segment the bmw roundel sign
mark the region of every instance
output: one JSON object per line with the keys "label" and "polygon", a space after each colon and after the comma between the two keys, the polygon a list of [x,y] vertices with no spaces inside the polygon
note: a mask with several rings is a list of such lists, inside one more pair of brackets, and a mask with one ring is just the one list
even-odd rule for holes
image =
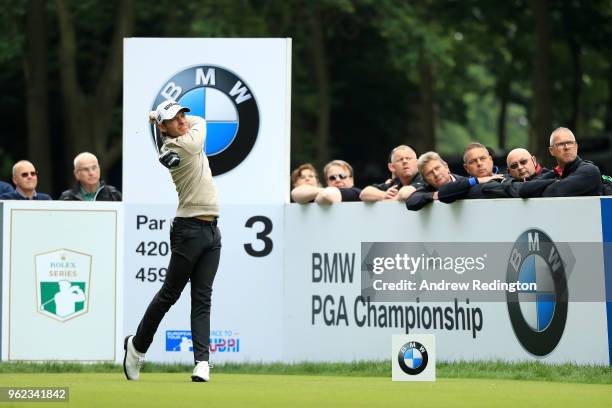
{"label": "bmw roundel sign", "polygon": [[[190,115],[196,115],[205,119],[207,132],[204,150],[208,158],[213,176],[227,173],[239,165],[250,153],[258,137],[260,122],[259,111],[255,96],[245,81],[226,68],[213,65],[196,65],[180,71],[167,80],[157,94],[151,106],[151,111],[164,100],[171,99],[190,109]],[[151,135],[158,150],[163,142],[151,124]]]}

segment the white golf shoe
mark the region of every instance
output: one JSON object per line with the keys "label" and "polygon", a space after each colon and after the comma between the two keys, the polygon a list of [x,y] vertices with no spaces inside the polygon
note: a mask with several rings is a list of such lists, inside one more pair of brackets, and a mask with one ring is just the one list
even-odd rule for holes
{"label": "white golf shoe", "polygon": [[210,369],[208,361],[201,361],[196,364],[191,377],[193,382],[208,382],[210,379]]}
{"label": "white golf shoe", "polygon": [[125,353],[123,363],[124,372],[128,380],[138,380],[139,378],[140,370],[143,365],[145,361],[145,354],[137,351],[134,346],[132,341],[134,336],[131,335],[126,337],[124,343],[124,347]]}

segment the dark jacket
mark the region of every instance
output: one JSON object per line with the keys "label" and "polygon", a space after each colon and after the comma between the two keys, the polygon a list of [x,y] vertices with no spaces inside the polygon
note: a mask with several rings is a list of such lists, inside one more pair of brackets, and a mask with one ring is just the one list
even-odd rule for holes
{"label": "dark jacket", "polygon": [[[103,181],[100,182],[100,187],[95,197],[94,201],[122,201],[122,197],[121,192],[114,187],[110,185],[105,185]],[[77,182],[73,189],[64,191],[58,200],[73,201],[85,201],[81,193],[81,188],[79,183]]]}
{"label": "dark jacket", "polygon": [[[386,191],[393,186],[395,186],[399,189],[404,187],[400,179],[396,177],[396,178],[392,179],[387,182],[378,184],[371,185],[381,191]],[[417,174],[411,181],[410,185],[418,189],[420,187],[426,185],[421,175]]]}
{"label": "dark jacket", "polygon": [[538,164],[534,175],[522,181],[515,180],[509,175],[500,183],[488,183],[483,186],[482,193],[488,198],[517,198],[521,196],[519,192],[525,182],[542,179],[551,179],[555,177],[554,173],[552,170],[542,167]]}
{"label": "dark jacket", "polygon": [[[15,190],[15,191],[9,193],[5,193],[0,195],[0,200],[30,200],[30,199],[20,194],[19,192]],[[48,194],[36,192],[31,200],[52,200],[52,199]]]}
{"label": "dark jacket", "polygon": [[9,184],[5,182],[1,181],[0,182],[0,195],[7,193],[10,193],[14,191],[14,188]]}
{"label": "dark jacket", "polygon": [[519,191],[519,195],[523,198],[538,197],[558,197],[581,196],[595,196],[600,195],[602,181],[600,172],[597,166],[578,157],[574,161],[568,164],[563,170],[558,166],[554,169],[551,176],[544,177],[540,179],[523,183]]}
{"label": "dark jacket", "polygon": [[[406,201],[406,206],[408,210],[417,211],[424,207],[426,205],[434,201],[433,196],[437,189],[426,183],[425,183],[416,190]],[[452,175],[455,179],[455,181],[447,184],[450,184],[467,178],[453,174]]]}

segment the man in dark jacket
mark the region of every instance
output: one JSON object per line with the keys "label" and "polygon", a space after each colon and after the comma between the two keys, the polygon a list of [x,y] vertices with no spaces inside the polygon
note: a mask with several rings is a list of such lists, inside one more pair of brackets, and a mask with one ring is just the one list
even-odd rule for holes
{"label": "man in dark jacket", "polygon": [[389,159],[388,168],[391,173],[392,178],[382,183],[365,187],[360,194],[360,200],[366,202],[397,200],[405,201],[408,196],[418,188],[423,185],[423,181],[417,170],[417,157],[416,153],[412,147],[405,145],[401,145],[394,148],[389,155]]}
{"label": "man in dark jacket", "polygon": [[462,178],[450,183],[445,184],[439,188],[438,199],[442,202],[451,203],[459,199],[465,199],[486,198],[482,192],[483,187],[487,182],[496,183],[502,180],[504,176],[496,174],[498,169],[494,165],[493,158],[487,148],[483,145],[479,143],[471,143],[465,148],[463,157],[464,163],[464,168],[470,177]]}
{"label": "man in dark jacket", "polygon": [[14,191],[6,193],[0,195],[0,200],[51,200],[52,198],[48,194],[37,192],[36,189],[38,181],[38,173],[32,163],[26,160],[20,160],[13,167],[13,181],[16,187]]}
{"label": "man in dark jacket", "polygon": [[515,198],[520,197],[519,192],[520,188],[524,185],[524,182],[545,178],[554,178],[554,173],[550,170],[542,167],[530,152],[522,148],[517,148],[509,152],[507,156],[508,176],[500,183],[488,183],[482,187],[483,194],[488,198]]}
{"label": "man in dark jacket", "polygon": [[438,189],[445,184],[464,179],[464,177],[458,176],[451,173],[446,162],[440,157],[438,153],[429,151],[420,156],[417,163],[419,172],[422,176],[426,184],[418,188],[410,195],[406,201],[406,207],[410,210],[416,211],[419,210],[429,203],[438,200]]}
{"label": "man in dark jacket", "polygon": [[60,200],[75,201],[121,201],[122,197],[121,192],[111,185],[105,185],[104,181],[100,181],[100,168],[96,156],[87,152],[78,154],[74,160],[74,173],[77,183],[73,189],[64,191],[59,198]]}
{"label": "man in dark jacket", "polygon": [[601,174],[597,166],[592,163],[582,160],[578,155],[578,145],[574,135],[569,128],[560,127],[551,133],[549,152],[556,159],[557,163],[552,176],[527,182],[520,188],[519,193],[522,198],[537,197],[596,196],[601,194]]}

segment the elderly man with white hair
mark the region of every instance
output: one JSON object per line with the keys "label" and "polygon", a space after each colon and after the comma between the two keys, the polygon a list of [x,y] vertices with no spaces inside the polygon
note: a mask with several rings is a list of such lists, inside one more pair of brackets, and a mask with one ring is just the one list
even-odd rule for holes
{"label": "elderly man with white hair", "polygon": [[76,180],[76,184],[72,189],[64,191],[61,195],[59,199],[69,201],[121,201],[122,197],[121,192],[111,185],[106,185],[100,178],[100,168],[96,156],[88,152],[83,152],[76,156],[74,160],[74,175]]}

